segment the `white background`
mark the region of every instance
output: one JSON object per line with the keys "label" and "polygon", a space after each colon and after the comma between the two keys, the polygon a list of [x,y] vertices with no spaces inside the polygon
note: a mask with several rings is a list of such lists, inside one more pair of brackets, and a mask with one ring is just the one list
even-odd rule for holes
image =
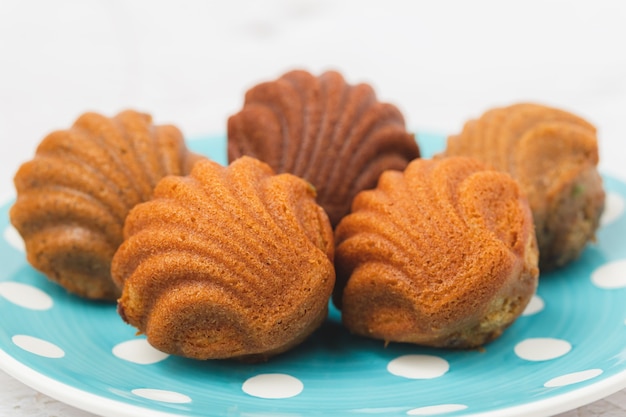
{"label": "white background", "polygon": [[[626,178],[626,1],[452,1],[336,1],[324,0],[220,1],[34,1],[0,0],[0,198],[12,195],[12,176],[21,162],[31,158],[38,142],[51,130],[69,127],[79,114],[91,109],[111,116],[128,107],[152,113],[157,123],[175,123],[188,136],[225,132],[226,118],[240,108],[245,90],[259,82],[273,79],[295,67],[318,73],[327,69],[339,69],[350,83],[367,82],[374,86],[380,99],[394,103],[402,110],[410,129],[448,134],[459,131],[466,120],[478,116],[490,107],[521,101],[534,101],[566,109],[587,118],[599,128],[601,171]],[[86,416],[90,415],[40,395],[0,371],[0,416]],[[626,390],[604,400],[562,416],[623,416],[626,411]]]}

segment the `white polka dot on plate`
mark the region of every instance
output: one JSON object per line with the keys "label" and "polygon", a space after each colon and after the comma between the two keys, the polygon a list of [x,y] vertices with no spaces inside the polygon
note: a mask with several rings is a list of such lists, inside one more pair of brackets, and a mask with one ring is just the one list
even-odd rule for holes
{"label": "white polka dot on plate", "polygon": [[146,339],[140,338],[142,339],[133,339],[117,344],[112,350],[113,355],[121,359],[138,364],[147,365],[159,362],[169,357],[169,355],[156,349],[149,344]]}
{"label": "white polka dot on plate", "polygon": [[189,403],[193,400],[188,396],[184,394],[172,391],[156,389],[144,388],[138,388],[131,391],[133,394],[143,398],[161,402],[182,404],[183,403]]}
{"label": "white polka dot on plate", "polygon": [[420,416],[425,415],[435,415],[448,413],[462,410],[467,409],[467,406],[463,404],[440,404],[442,405],[437,405],[421,407],[410,410],[405,414],[410,415],[416,415]]}
{"label": "white polka dot on plate", "polygon": [[296,396],[302,392],[304,387],[303,383],[297,378],[290,375],[277,373],[271,374],[263,374],[257,375],[246,380],[242,386],[242,390],[247,394],[256,397],[268,399],[282,399]]}
{"label": "white polka dot on plate", "polygon": [[591,276],[592,283],[596,286],[603,289],[614,289],[626,287],[626,260],[622,260],[614,261],[603,265],[594,270]]}
{"label": "white polka dot on plate", "polygon": [[430,379],[443,376],[449,369],[449,363],[444,359],[437,356],[429,355],[422,355],[415,354],[411,355],[404,355],[396,358],[389,362],[387,366],[387,371],[394,375],[411,379]]}
{"label": "white polka dot on plate", "polygon": [[536,314],[541,311],[542,311],[545,306],[545,304],[542,298],[537,295],[533,295],[531,299],[522,314],[522,316],[528,316]]}
{"label": "white polka dot on plate", "polygon": [[557,377],[551,379],[544,384],[544,387],[550,388],[551,387],[558,387],[565,386],[585,381],[596,377],[602,374],[604,372],[600,369],[591,369],[583,371],[577,372],[567,374]]}
{"label": "white polka dot on plate", "polygon": [[572,347],[570,343],[564,340],[552,338],[530,338],[518,343],[514,348],[515,354],[522,359],[530,361],[542,361],[555,359],[568,353]]}
{"label": "white polka dot on plate", "polygon": [[61,358],[65,356],[64,350],[50,342],[39,338],[27,335],[14,335],[12,338],[12,342],[21,349],[39,356],[49,358]]}
{"label": "white polka dot on plate", "polygon": [[0,283],[0,295],[12,303],[21,307],[33,310],[47,310],[53,307],[53,299],[45,292],[33,286],[26,284],[8,281]]}
{"label": "white polka dot on plate", "polygon": [[606,196],[605,203],[605,208],[600,219],[600,225],[605,226],[613,222],[619,218],[622,214],[624,210],[625,204],[624,200],[618,193],[608,192]]}
{"label": "white polka dot on plate", "polygon": [[24,252],[25,250],[24,242],[21,236],[15,228],[11,225],[5,228],[3,235],[8,244],[20,251]]}

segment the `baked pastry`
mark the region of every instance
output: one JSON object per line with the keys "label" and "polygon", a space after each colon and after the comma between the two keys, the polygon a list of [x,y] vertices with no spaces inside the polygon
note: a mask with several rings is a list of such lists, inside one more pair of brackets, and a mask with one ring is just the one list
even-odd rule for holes
{"label": "baked pastry", "polygon": [[238,358],[249,361],[259,361],[287,350],[301,342],[319,326],[326,317],[335,277],[332,260],[334,249],[332,229],[324,211],[315,201],[315,189],[304,180],[290,174],[275,175],[268,165],[249,157],[242,157],[226,168],[208,160],[198,162],[189,177],[169,177],[162,180],[156,188],[153,200],[139,205],[129,213],[124,230],[125,240],[113,259],[113,278],[124,289],[118,304],[118,311],[124,320],[146,334],[148,342],[163,352],[198,359]]}
{"label": "baked pastry", "polygon": [[168,174],[179,175],[188,173],[192,165],[200,157],[188,151],[179,130],[173,126],[154,126],[149,115],[132,111],[124,111],[111,119],[92,112],[79,117],[71,128],[50,133],[39,145],[34,158],[21,166],[15,176],[14,181],[17,192],[17,199],[10,212],[11,222],[24,239],[28,263],[71,292],[86,298],[113,301],[121,294],[113,282],[110,273],[110,263],[114,253],[123,240],[122,231],[124,220],[129,210],[138,203],[149,199],[158,180]]}
{"label": "baked pastry", "polygon": [[327,212],[334,227],[350,209],[350,205],[355,195],[363,189],[374,188],[380,174],[387,169],[404,169],[409,161],[420,156],[413,134],[406,132],[403,116],[395,106],[378,101],[372,87],[366,84],[348,85],[339,73],[330,71],[316,77],[305,71],[297,70],[286,73],[277,80],[256,85],[246,93],[243,109],[228,119],[228,160],[232,161],[243,155],[248,155],[266,162],[277,172],[288,172],[304,178],[316,187],[319,203]]}
{"label": "baked pastry", "polygon": [[517,184],[508,174],[486,169],[483,164],[470,158],[457,157],[430,160],[420,159],[411,162],[404,172],[390,171],[383,173],[376,189],[360,192],[355,199],[351,213],[342,219],[335,231],[337,283],[333,301],[342,311],[343,322],[352,333],[394,342],[407,342],[436,347],[469,348],[480,346],[496,338],[520,315],[536,289],[538,276],[536,244],[530,209]]}
{"label": "baked pastry", "polygon": [[540,267],[542,271],[562,266],[579,257],[586,244],[594,238],[604,206],[605,195],[601,177],[598,172],[598,148],[595,128],[582,118],[561,110],[540,105],[523,103],[490,110],[478,119],[467,122],[460,134],[449,137],[445,154],[449,156],[471,156],[489,164],[499,170],[507,172],[517,179],[528,198],[533,215],[540,255]]}

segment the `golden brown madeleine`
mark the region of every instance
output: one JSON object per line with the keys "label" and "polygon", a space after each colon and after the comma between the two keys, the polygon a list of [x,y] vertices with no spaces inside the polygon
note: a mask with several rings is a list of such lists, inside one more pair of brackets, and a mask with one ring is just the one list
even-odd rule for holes
{"label": "golden brown madeleine", "polygon": [[149,115],[132,111],[125,111],[112,118],[93,113],[87,113],[79,117],[70,129],[52,132],[40,142],[33,160],[22,164],[14,179],[18,197],[10,212],[11,222],[24,239],[28,261],[35,268],[71,292],[87,298],[113,301],[121,294],[113,282],[110,273],[110,264],[114,253],[123,240],[122,229],[126,215],[133,206],[149,199],[157,182],[167,174],[181,175],[189,172],[193,163],[200,157],[188,151],[179,130],[171,125],[154,126]]}
{"label": "golden brown madeleine", "polygon": [[386,169],[404,169],[408,162],[420,155],[413,135],[406,131],[403,116],[395,106],[378,101],[372,87],[366,84],[348,85],[339,73],[330,71],[316,77],[305,71],[298,70],[287,73],[275,81],[262,83],[252,88],[246,93],[244,106],[240,112],[230,117],[228,121],[228,157],[229,162],[243,155],[253,156],[267,163],[277,172],[289,172],[305,179],[316,186],[319,204],[327,211],[333,227],[349,211],[352,200],[359,191],[375,187],[379,175]]}
{"label": "golden brown madeleine", "polygon": [[457,157],[431,160],[416,160],[410,163],[404,172],[390,171],[383,173],[376,189],[360,192],[355,199],[352,212],[341,221],[335,230],[337,280],[334,301],[341,308],[344,324],[354,333],[387,341],[406,342],[438,347],[467,348],[479,346],[496,338],[520,315],[536,289],[538,274],[538,256],[530,209],[517,184],[508,174],[489,169],[474,159]]}
{"label": "golden brown madeleine", "polygon": [[315,201],[315,191],[309,183],[291,174],[275,175],[268,165],[249,157],[242,157],[226,168],[207,160],[198,162],[189,177],[167,177],[158,184],[153,200],[139,205],[130,212],[125,225],[125,240],[113,260],[113,277],[124,289],[117,308],[123,319],[146,334],[149,343],[163,352],[199,359],[235,358],[261,360],[287,350],[301,342],[319,326],[327,315],[328,302],[335,282],[333,263],[334,244],[332,230],[326,214]]}
{"label": "golden brown madeleine", "polygon": [[533,214],[540,255],[540,269],[547,270],[565,265],[580,255],[588,241],[593,240],[604,205],[605,194],[598,170],[598,148],[595,128],[582,118],[561,110],[534,104],[518,104],[507,107],[492,109],[476,120],[469,121],[460,134],[449,137],[445,154],[449,156],[469,156],[477,158],[499,170],[507,172],[517,179],[528,198]]}

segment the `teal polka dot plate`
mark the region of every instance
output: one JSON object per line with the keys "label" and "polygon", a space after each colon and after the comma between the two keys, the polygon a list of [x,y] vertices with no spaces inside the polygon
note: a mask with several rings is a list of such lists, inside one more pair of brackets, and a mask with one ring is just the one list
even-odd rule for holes
{"label": "teal polka dot plate", "polygon": [[[244,364],[231,361],[195,361],[159,353],[118,317],[114,305],[86,301],[69,294],[31,268],[26,262],[21,238],[8,222],[9,201],[0,208],[0,322],[0,367],[21,381],[50,396],[74,406],[104,416],[288,416],[431,415],[454,416],[545,416],[562,412],[602,398],[626,386],[626,216],[625,212],[626,184],[605,175],[606,208],[596,242],[588,246],[581,258],[566,268],[541,276],[539,289],[521,317],[498,339],[480,350],[448,351],[370,340],[351,335],[341,326],[339,313],[332,308],[328,320],[303,345],[264,364]],[[190,141],[191,148],[224,164],[226,145],[224,137],[215,136]],[[443,147],[443,137],[418,134],[419,144],[426,158]]]}

